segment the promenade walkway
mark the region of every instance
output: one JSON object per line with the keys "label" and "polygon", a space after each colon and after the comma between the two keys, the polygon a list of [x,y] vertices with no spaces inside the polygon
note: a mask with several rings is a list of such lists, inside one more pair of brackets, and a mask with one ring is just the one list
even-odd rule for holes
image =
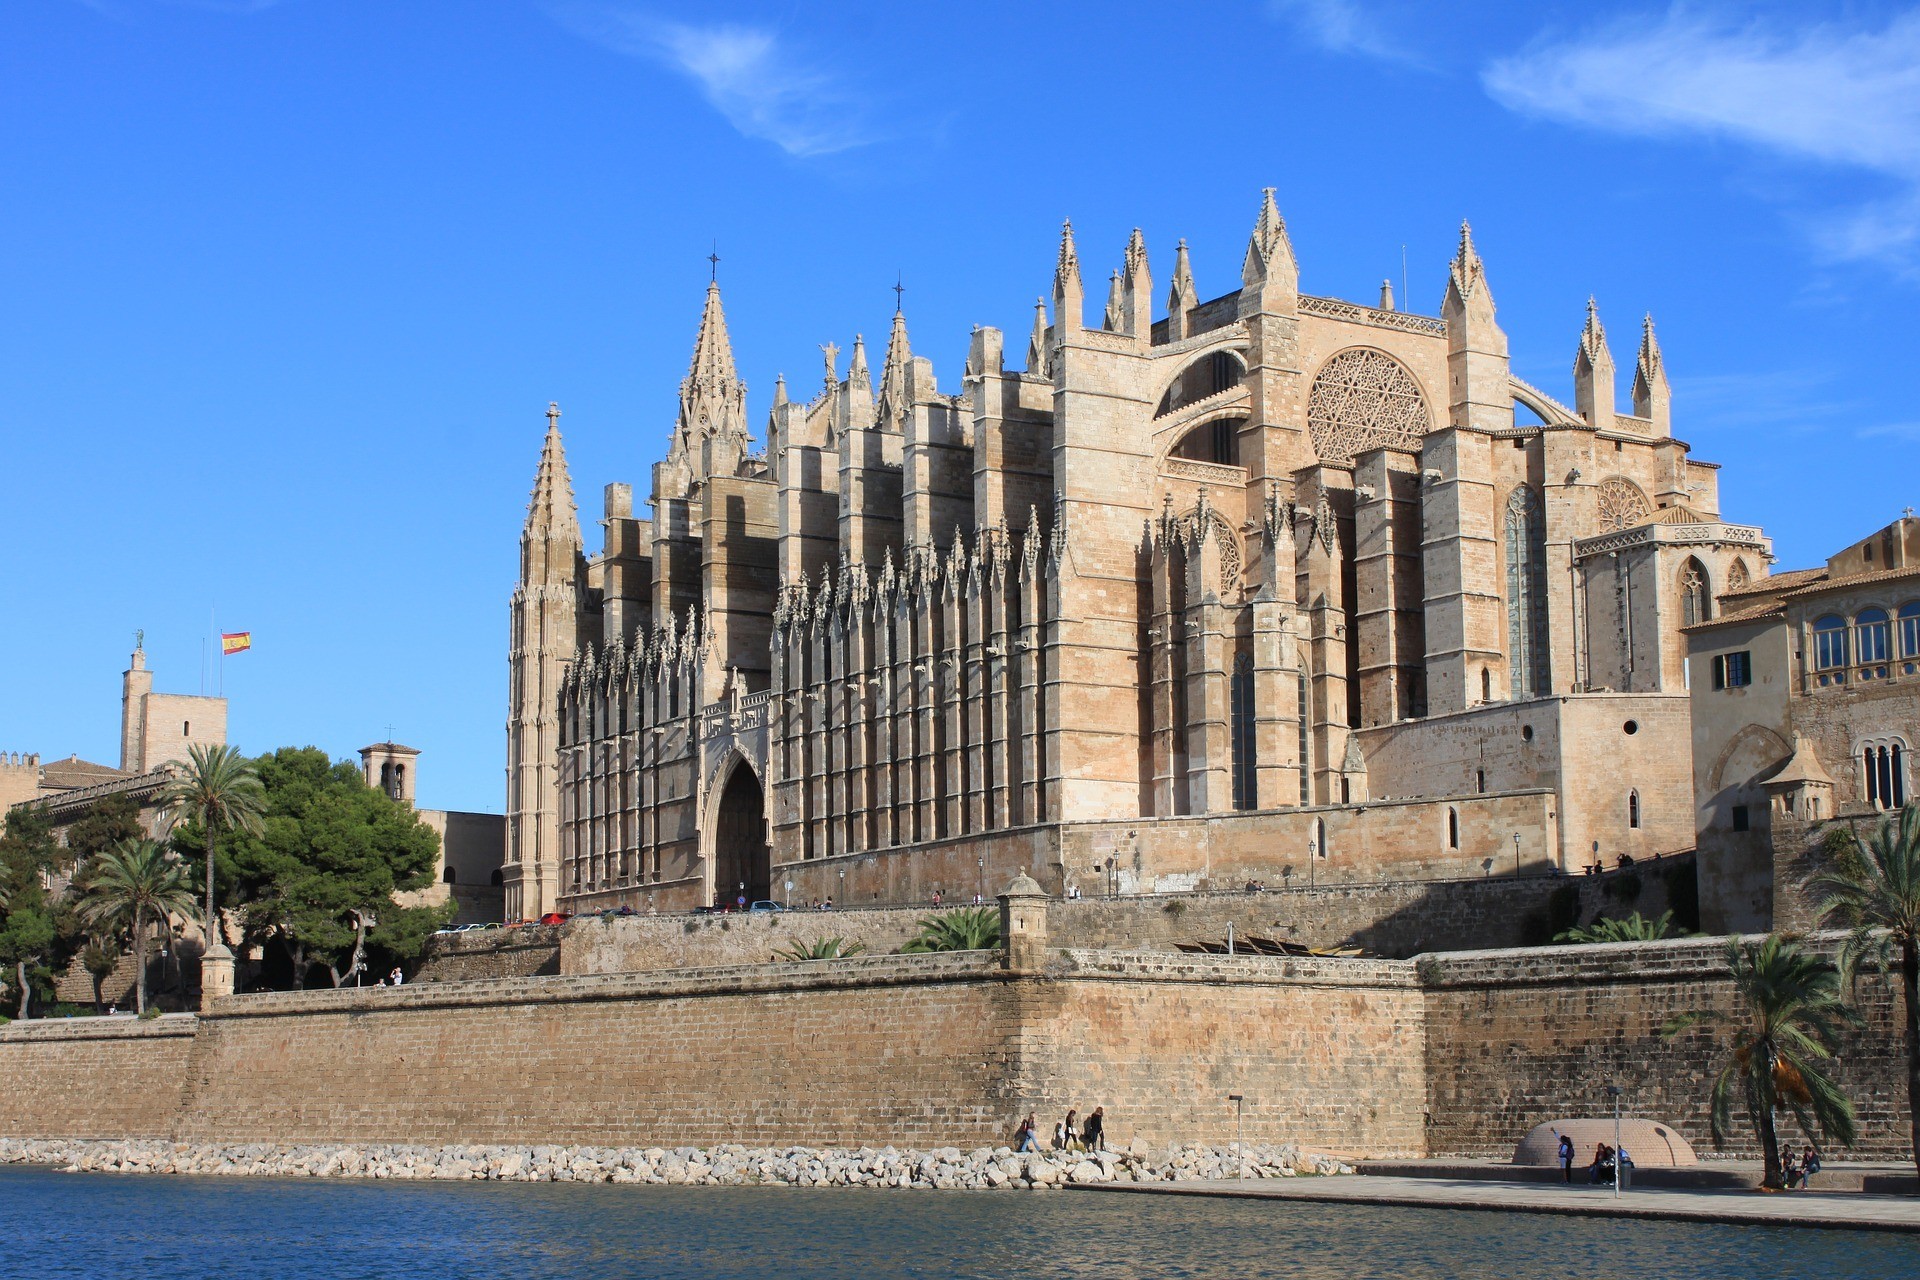
{"label": "promenade walkway", "polygon": [[1864,1229],[1920,1233],[1920,1198],[1859,1192],[1823,1191],[1764,1194],[1754,1190],[1634,1188],[1615,1198],[1610,1188],[1469,1178],[1359,1175],[1171,1183],[1072,1185],[1070,1190],[1155,1195],[1188,1195],[1437,1208],[1840,1229]]}

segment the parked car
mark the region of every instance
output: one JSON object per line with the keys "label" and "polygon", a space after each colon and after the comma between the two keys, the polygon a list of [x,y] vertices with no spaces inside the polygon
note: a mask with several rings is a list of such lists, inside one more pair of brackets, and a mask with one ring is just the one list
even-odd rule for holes
{"label": "parked car", "polygon": [[762,913],[781,912],[787,910],[785,906],[778,902],[766,900],[752,902],[747,910],[756,913]]}
{"label": "parked car", "polygon": [[557,912],[548,912],[541,916],[538,922],[542,925],[558,925],[563,924],[572,919],[571,913]]}

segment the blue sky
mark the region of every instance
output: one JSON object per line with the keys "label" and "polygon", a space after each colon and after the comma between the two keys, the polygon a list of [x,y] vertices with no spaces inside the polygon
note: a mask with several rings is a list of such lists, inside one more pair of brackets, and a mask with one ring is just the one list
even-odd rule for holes
{"label": "blue sky", "polygon": [[973,323],[1025,333],[1069,215],[1088,271],[1102,276],[1140,225],[1161,287],[1184,235],[1203,298],[1231,289],[1262,186],[1275,186],[1310,291],[1366,301],[1407,262],[1405,306],[1433,312],[1460,218],[1472,219],[1520,375],[1564,397],[1587,294],[1597,295],[1625,379],[1641,313],[1655,314],[1675,384],[1675,431],[1722,470],[1727,517],[1766,525],[1786,566],[1810,563],[1920,502],[1920,416],[1911,387],[1920,285],[1920,11],[1897,5],[1259,3],[689,5],[550,0],[10,0],[0,18],[0,652],[0,749],[117,760],[118,675],[140,627],[161,689],[196,692],[208,622],[254,632],[255,651],[226,662],[232,738],[248,750],[314,742],[340,757],[387,733],[423,749],[422,803],[497,811],[501,797],[507,598],[547,400],[557,400],[590,542],[602,484],[646,479],[665,443],[715,241],[730,323],[757,426],[778,372],[811,387],[823,342],[884,334],[899,274],[915,346],[954,390]]}

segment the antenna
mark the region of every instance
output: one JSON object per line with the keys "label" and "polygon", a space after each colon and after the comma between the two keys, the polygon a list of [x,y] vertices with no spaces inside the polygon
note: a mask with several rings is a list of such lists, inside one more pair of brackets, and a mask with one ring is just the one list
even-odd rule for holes
{"label": "antenna", "polygon": [[1402,284],[1400,306],[1402,311],[1412,311],[1410,294],[1407,287],[1407,257],[1406,246],[1403,241],[1402,250]]}

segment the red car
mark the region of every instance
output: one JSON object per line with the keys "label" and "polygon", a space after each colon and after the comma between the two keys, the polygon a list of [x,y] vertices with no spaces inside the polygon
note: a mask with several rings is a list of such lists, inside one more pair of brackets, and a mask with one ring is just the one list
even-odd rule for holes
{"label": "red car", "polygon": [[557,925],[564,924],[572,918],[571,913],[555,912],[548,912],[540,917],[539,921],[540,925]]}

